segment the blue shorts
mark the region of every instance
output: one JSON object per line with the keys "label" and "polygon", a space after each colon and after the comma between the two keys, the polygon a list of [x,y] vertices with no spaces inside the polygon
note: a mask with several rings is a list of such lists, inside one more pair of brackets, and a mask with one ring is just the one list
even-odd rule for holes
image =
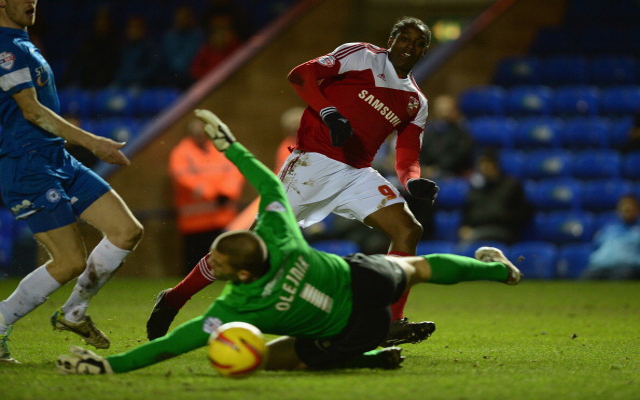
{"label": "blue shorts", "polygon": [[110,185],[103,179],[78,161],[61,146],[49,146],[30,152],[19,158],[0,157],[0,189],[4,203],[13,213],[17,219],[26,221],[32,233],[44,232],[76,222],[78,216],[100,197],[111,189]]}

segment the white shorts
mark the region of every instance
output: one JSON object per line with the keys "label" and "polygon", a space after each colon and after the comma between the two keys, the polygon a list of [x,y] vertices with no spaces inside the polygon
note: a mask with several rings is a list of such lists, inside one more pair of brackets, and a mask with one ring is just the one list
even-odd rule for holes
{"label": "white shorts", "polygon": [[307,227],[323,220],[331,213],[350,219],[355,219],[361,221],[374,212],[387,206],[398,203],[404,204],[405,200],[394,186],[371,167],[358,169],[329,158],[321,154],[296,150],[287,159],[279,172],[279,176],[283,184],[293,211],[301,227]]}

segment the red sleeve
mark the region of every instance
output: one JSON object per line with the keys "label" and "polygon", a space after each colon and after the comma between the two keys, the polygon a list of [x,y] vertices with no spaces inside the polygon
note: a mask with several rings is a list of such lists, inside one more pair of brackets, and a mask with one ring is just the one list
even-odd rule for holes
{"label": "red sleeve", "polygon": [[316,59],[302,64],[294,68],[288,75],[288,79],[300,97],[313,109],[318,112],[324,108],[334,105],[322,94],[319,85],[319,80],[335,75],[339,69],[339,63],[336,61],[334,66],[330,68],[324,67],[320,67]]}
{"label": "red sleeve", "polygon": [[395,167],[398,178],[401,184],[405,187],[407,181],[412,178],[420,178],[420,162],[419,162],[422,134],[423,130],[414,124],[409,124],[398,136],[396,144],[396,160]]}

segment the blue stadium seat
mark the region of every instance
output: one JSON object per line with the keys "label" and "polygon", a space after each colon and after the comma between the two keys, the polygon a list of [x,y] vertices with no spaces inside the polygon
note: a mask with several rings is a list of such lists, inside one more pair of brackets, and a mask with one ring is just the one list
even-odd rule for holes
{"label": "blue stadium seat", "polygon": [[636,61],[633,57],[621,55],[604,55],[600,56],[595,56],[590,59],[589,66],[589,83],[600,86],[618,85],[620,84],[624,85],[637,83],[636,76],[636,70],[638,66]]}
{"label": "blue stadium seat", "polygon": [[434,216],[435,230],[435,239],[437,240],[458,241],[458,231],[461,221],[461,211],[437,211]]}
{"label": "blue stadium seat", "polygon": [[467,117],[471,118],[484,115],[504,115],[505,111],[505,100],[506,96],[505,91],[502,87],[495,85],[485,85],[483,86],[478,86],[465,90],[459,97],[459,108]]}
{"label": "blue stadium seat", "polygon": [[444,253],[455,254],[456,244],[454,241],[444,240],[430,240],[426,241],[422,241],[418,243],[417,250],[417,255],[424,255],[440,253]]}
{"label": "blue stadium seat", "polygon": [[521,271],[524,275],[525,279],[551,279],[556,277],[556,267],[558,252],[556,245],[554,243],[545,241],[523,241],[512,245],[506,255]]}
{"label": "blue stadium seat", "polygon": [[589,258],[591,254],[594,250],[594,246],[590,243],[568,243],[559,247],[557,266],[558,278],[565,279],[578,279],[588,264]]}
{"label": "blue stadium seat", "polygon": [[506,111],[509,115],[516,116],[539,115],[549,115],[552,111],[552,101],[554,94],[550,87],[542,85],[527,85],[523,86],[516,86],[507,90],[506,105]]}
{"label": "blue stadium seat", "polygon": [[620,179],[611,178],[607,179],[600,179],[584,181],[582,185],[582,208],[589,211],[597,212],[615,209],[619,198],[624,195],[632,192],[632,186],[630,182]]}
{"label": "blue stadium seat", "polygon": [[130,142],[140,133],[145,122],[139,119],[130,117],[112,117],[93,121],[94,132],[102,136],[107,137],[120,142]]}
{"label": "blue stadium seat", "polygon": [[559,210],[546,213],[542,212],[538,212],[534,217],[535,231],[536,237],[540,240],[546,240],[557,243],[582,242],[586,242],[591,241],[596,227],[596,222],[594,214],[581,210]]}
{"label": "blue stadium seat", "polygon": [[595,214],[595,233],[600,229],[606,225],[619,221],[619,217],[617,212],[614,208],[606,211],[599,212]]}
{"label": "blue stadium seat", "polygon": [[605,148],[610,147],[609,131],[611,127],[608,118],[595,116],[589,117],[576,117],[565,120],[564,130],[562,130],[561,141],[562,146],[569,149],[600,148]]}
{"label": "blue stadium seat", "polygon": [[137,98],[137,109],[139,114],[149,116],[157,114],[175,102],[180,96],[180,91],[175,88],[154,87],[142,90]]}
{"label": "blue stadium seat", "polygon": [[512,118],[504,117],[480,117],[468,120],[467,126],[470,133],[479,147],[492,147],[505,148],[512,147],[516,123]]}
{"label": "blue stadium seat", "polygon": [[527,180],[524,184],[527,199],[531,202],[536,210],[543,211],[548,211],[562,209],[579,209],[581,205],[581,196],[582,192],[580,182],[571,178],[551,178],[537,181]]}
{"label": "blue stadium seat", "polygon": [[551,86],[570,85],[585,84],[587,81],[588,69],[588,65],[586,57],[577,55],[554,55],[545,59],[542,64],[542,82]]}
{"label": "blue stadium seat", "polygon": [[95,112],[103,116],[131,116],[136,115],[138,111],[137,107],[137,92],[133,90],[109,87],[110,88],[101,89],[94,92],[93,104]]}
{"label": "blue stadium seat", "polygon": [[524,178],[526,175],[526,170],[527,156],[525,152],[515,150],[517,151],[505,151],[501,152],[500,157],[500,164],[502,169],[506,174],[520,178]]}
{"label": "blue stadium seat", "polygon": [[596,86],[580,85],[578,86],[566,86],[557,88],[554,93],[552,104],[553,114],[559,116],[598,115],[600,103],[600,91]]}
{"label": "blue stadium seat", "polygon": [[566,177],[571,175],[572,169],[573,158],[571,154],[568,150],[560,149],[552,149],[548,150],[535,150],[528,153],[526,157],[525,167],[525,177],[533,179],[537,179],[557,177]]}
{"label": "blue stadium seat", "polygon": [[638,111],[638,106],[640,103],[640,85],[623,85],[602,89],[601,95],[601,103],[600,112],[604,115],[632,115]]}
{"label": "blue stadium seat", "polygon": [[495,72],[493,80],[495,84],[506,87],[520,85],[539,84],[541,81],[541,64],[539,59],[534,56],[521,56],[517,57],[508,57],[503,59],[499,62]]}
{"label": "blue stadium seat", "polygon": [[91,91],[77,88],[63,88],[58,91],[58,93],[60,104],[60,112],[61,116],[72,115],[80,117],[81,119],[88,118],[94,114],[95,110],[93,106],[93,94]]}
{"label": "blue stadium seat", "polygon": [[609,133],[609,147],[616,149],[623,149],[628,146],[630,136],[629,134],[634,124],[634,120],[633,116],[625,116],[627,117],[615,118],[611,118],[609,124],[610,128]]}
{"label": "blue stadium seat", "polygon": [[358,244],[352,241],[348,240],[335,239],[333,240],[324,240],[316,241],[309,244],[315,249],[321,251],[339,255],[339,256],[343,256],[355,253],[360,251]]}
{"label": "blue stadium seat", "polygon": [[622,176],[627,179],[640,180],[640,151],[636,151],[626,154],[624,157],[622,169]]}
{"label": "blue stadium seat", "polygon": [[572,172],[573,176],[580,179],[616,178],[620,177],[622,169],[622,156],[617,151],[609,149],[589,149],[574,153],[574,158]]}
{"label": "blue stadium seat", "polygon": [[456,179],[449,179],[438,182],[438,186],[440,187],[437,197],[435,201],[435,206],[439,209],[449,210],[460,209],[465,203],[469,188],[468,182],[462,178],[458,178]]}
{"label": "blue stadium seat", "polygon": [[529,117],[520,119],[514,133],[514,146],[517,148],[529,149],[542,148],[552,148],[559,147],[561,143],[560,140],[563,123],[561,119],[554,117],[539,116],[541,117]]}

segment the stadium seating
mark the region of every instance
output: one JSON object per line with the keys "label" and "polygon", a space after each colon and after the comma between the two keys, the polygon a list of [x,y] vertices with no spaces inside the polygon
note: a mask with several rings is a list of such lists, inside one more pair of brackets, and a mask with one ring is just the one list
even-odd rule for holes
{"label": "stadium seating", "polygon": [[640,180],[640,151],[637,151],[626,154],[624,158],[622,168],[622,174],[624,178],[636,180]]}
{"label": "stadium seating", "polygon": [[582,85],[578,86],[564,86],[555,89],[552,102],[553,115],[564,116],[587,115],[598,115],[600,102],[600,91],[597,87],[588,85]]}
{"label": "stadium seating", "polygon": [[559,210],[546,213],[538,211],[534,217],[535,235],[538,240],[544,240],[560,244],[572,242],[586,242],[591,241],[596,228],[596,220],[594,214],[583,210]]}
{"label": "stadium seating", "polygon": [[465,203],[468,191],[469,191],[469,184],[465,179],[460,178],[456,179],[449,179],[438,182],[440,189],[437,196],[436,205],[438,209],[449,210],[460,209]]}
{"label": "stadium seating", "polygon": [[617,178],[620,176],[622,169],[622,156],[617,151],[609,149],[588,149],[575,153],[573,163],[572,174],[575,178],[584,179]]}
{"label": "stadium seating", "polygon": [[502,169],[506,174],[520,178],[525,177],[526,173],[527,154],[523,151],[507,151],[500,154],[500,164]]}
{"label": "stadium seating", "polygon": [[506,254],[509,259],[519,268],[524,275],[526,279],[551,279],[556,277],[556,266],[558,255],[557,246],[551,242],[545,241],[525,241],[516,243],[511,246]]}
{"label": "stadium seating", "polygon": [[511,57],[503,59],[499,62],[494,75],[494,83],[504,87],[508,87],[518,85],[524,85],[539,84],[541,80],[541,64],[539,59],[534,56],[522,56],[520,57]]}
{"label": "stadium seating", "polygon": [[589,258],[595,247],[590,243],[569,243],[559,247],[557,263],[557,277],[563,279],[578,279],[588,264]]}
{"label": "stadium seating", "polygon": [[548,86],[542,85],[524,85],[522,86],[515,86],[507,90],[506,101],[506,111],[509,115],[514,116],[545,115],[551,114],[552,108],[552,101],[554,94],[552,90]]}
{"label": "stadium seating", "polygon": [[504,115],[505,111],[505,100],[506,96],[505,91],[502,87],[495,85],[484,85],[474,87],[467,90],[462,93],[459,99],[459,107],[466,117],[471,118],[484,115]]}
{"label": "stadium seating", "polygon": [[515,134],[516,124],[513,119],[505,117],[488,117],[486,116],[468,120],[467,126],[470,133],[479,147],[492,147],[505,148],[512,147]]}
{"label": "stadium seating", "polygon": [[580,183],[576,180],[572,178],[551,178],[538,181],[532,181],[530,180],[525,182],[525,190],[527,199],[531,202],[536,210],[545,211],[564,209],[579,209],[581,206],[581,199],[582,191]]}
{"label": "stadium seating", "polygon": [[336,239],[334,240],[325,240],[315,241],[310,244],[314,249],[343,256],[350,254],[355,253],[360,251],[358,244],[354,242],[349,240],[344,240]]}
{"label": "stadium seating", "polygon": [[551,148],[560,147],[560,141],[563,127],[563,123],[560,118],[543,116],[537,117],[528,117],[520,119],[517,124],[514,134],[514,147],[522,149]]}
{"label": "stadium seating", "polygon": [[609,147],[609,134],[610,124],[609,119],[599,116],[591,116],[589,117],[580,117],[566,118],[564,126],[561,136],[561,146],[570,149],[601,148]]}
{"label": "stadium seating", "polygon": [[456,244],[454,241],[444,240],[430,240],[426,241],[422,241],[418,243],[417,250],[417,255],[423,255],[439,253],[443,253],[456,254]]}
{"label": "stadium seating", "polygon": [[437,211],[434,217],[435,231],[435,239],[437,240],[458,241],[458,231],[461,221],[461,211],[455,210],[457,211]]}
{"label": "stadium seating", "polygon": [[497,241],[483,240],[485,241],[480,241],[468,243],[459,243],[456,247],[455,253],[460,255],[469,257],[473,258],[477,249],[484,246],[491,247],[495,247],[501,249],[507,255],[509,246],[504,243]]}
{"label": "stadium seating", "polygon": [[602,89],[601,94],[601,103],[600,112],[604,115],[617,115],[621,116],[628,115],[632,115],[638,111],[638,106],[640,103],[640,85],[621,85]]}
{"label": "stadium seating", "polygon": [[542,67],[542,83],[552,86],[573,85],[586,84],[588,75],[587,60],[585,57],[578,55],[555,55],[547,57],[543,62]]}
{"label": "stadium seating", "polygon": [[633,57],[626,55],[602,55],[595,56],[590,60],[589,67],[589,73],[588,80],[590,84],[600,86],[623,85],[629,85],[637,83],[636,73],[638,66],[636,61]]}
{"label": "stadium seating", "polygon": [[527,153],[524,165],[524,177],[532,179],[537,179],[557,177],[567,177],[571,175],[572,170],[573,157],[569,150],[561,149],[541,149],[532,151]]}
{"label": "stadium seating", "polygon": [[620,179],[611,179],[598,179],[585,181],[582,185],[582,208],[587,211],[598,212],[615,209],[619,198],[628,193],[632,192],[632,186],[630,182]]}

